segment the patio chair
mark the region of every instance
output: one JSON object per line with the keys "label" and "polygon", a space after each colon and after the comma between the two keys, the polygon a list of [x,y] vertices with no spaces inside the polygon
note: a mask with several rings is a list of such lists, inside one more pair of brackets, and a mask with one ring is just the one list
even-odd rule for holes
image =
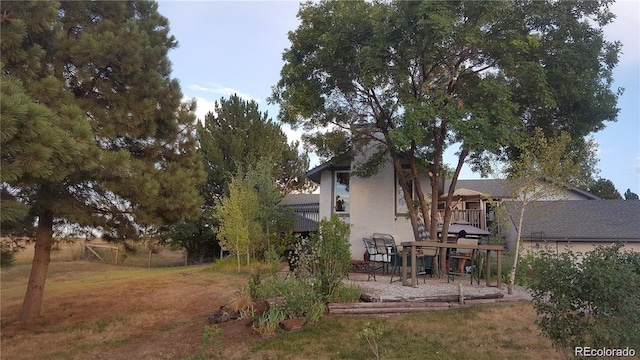
{"label": "patio chair", "polygon": [[372,276],[376,282],[375,272],[379,270],[384,271],[384,266],[387,259],[386,248],[377,246],[376,242],[371,238],[363,238],[364,243],[367,255],[366,267],[368,275],[368,282]]}
{"label": "patio chair", "polygon": [[[428,248],[421,248],[421,253],[420,257],[422,257],[421,261],[425,272],[430,272],[432,276],[436,273],[439,255],[439,249],[434,247],[430,247]],[[431,240],[430,235],[426,228],[424,221],[420,217],[418,220],[418,241],[427,241]]]}
{"label": "patio chair", "polygon": [[[477,267],[475,263],[477,256],[475,249],[456,249],[457,251],[451,253],[449,257],[449,268],[447,272],[447,281],[453,281],[456,276],[462,277],[469,273],[471,284],[473,284],[474,274],[477,270]],[[459,238],[456,243],[460,244],[477,245],[479,240],[476,238]],[[479,276],[477,276],[478,284],[479,282]]]}
{"label": "patio chair", "polygon": [[[391,268],[390,272],[391,276],[390,283],[394,282],[394,276],[397,272],[400,276],[396,281],[401,280],[402,254],[397,248],[397,245],[393,236],[388,234],[374,233],[372,237],[375,242],[376,242],[377,248],[384,247],[386,252],[388,261],[387,264],[387,273],[389,265]],[[417,254],[417,258],[416,262],[417,268],[417,275],[427,275],[424,257],[425,256]],[[411,266],[411,260],[409,256],[407,266]]]}

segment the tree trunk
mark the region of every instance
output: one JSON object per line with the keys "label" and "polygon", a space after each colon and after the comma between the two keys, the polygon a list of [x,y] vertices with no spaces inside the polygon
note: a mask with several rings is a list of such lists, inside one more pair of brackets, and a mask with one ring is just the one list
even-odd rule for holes
{"label": "tree trunk", "polygon": [[[509,274],[508,291],[509,295],[513,294],[513,287],[515,282],[515,278],[519,256],[519,249],[520,245],[521,233],[526,203],[524,201],[520,210],[518,226],[513,258],[513,263]],[[501,276],[501,273],[496,275]]]}
{"label": "tree trunk", "polygon": [[39,317],[41,310],[45,284],[47,276],[53,239],[53,213],[49,209],[39,214],[36,236],[35,250],[30,275],[21,313],[18,318],[18,321],[26,321]]}

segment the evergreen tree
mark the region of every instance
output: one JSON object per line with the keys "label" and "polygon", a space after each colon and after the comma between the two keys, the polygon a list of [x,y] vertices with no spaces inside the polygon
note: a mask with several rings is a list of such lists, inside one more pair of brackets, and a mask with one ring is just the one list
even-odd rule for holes
{"label": "evergreen tree", "polygon": [[615,186],[611,180],[600,178],[594,183],[589,187],[588,191],[597,196],[603,199],[622,199],[622,197],[615,187]]}
{"label": "evergreen tree", "polygon": [[625,200],[638,200],[639,198],[639,196],[635,193],[633,192],[629,189],[627,189],[624,195]]}
{"label": "evergreen tree", "polygon": [[303,174],[308,170],[309,162],[307,154],[298,154],[298,142],[289,144],[286,137],[279,124],[275,123],[269,118],[267,113],[259,110],[256,101],[246,101],[234,94],[228,99],[223,98],[215,102],[215,110],[205,115],[204,124],[198,124],[197,134],[208,177],[204,193],[206,201],[211,204],[225,193],[231,176],[235,174],[238,170],[245,173],[262,159],[268,157],[271,162],[271,176],[282,193],[308,190],[312,186]]}
{"label": "evergreen tree", "polygon": [[200,159],[195,151],[193,103],[181,104],[182,94],[177,80],[170,78],[171,68],[166,52],[178,45],[175,38],[169,35],[168,21],[157,12],[157,3],[145,1],[111,2],[90,1],[48,2],[3,1],[0,5],[1,25],[0,49],[2,54],[2,176],[2,188],[13,195],[23,214],[31,214],[38,218],[34,259],[20,320],[28,320],[40,314],[51,249],[54,220],[59,218],[82,227],[101,229],[107,238],[118,240],[136,237],[142,229],[156,228],[194,214],[201,202],[196,185],[203,180]]}

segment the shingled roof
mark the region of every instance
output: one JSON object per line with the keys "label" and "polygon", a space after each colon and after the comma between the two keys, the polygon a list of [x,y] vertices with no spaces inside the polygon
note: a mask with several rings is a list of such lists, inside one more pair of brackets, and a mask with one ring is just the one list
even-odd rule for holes
{"label": "shingled roof", "polygon": [[[541,201],[529,204],[525,211],[525,218],[523,223],[522,236],[529,237],[532,232],[544,232],[546,239],[569,239],[573,241],[615,240],[640,242],[640,201],[630,200],[564,200],[562,201]],[[513,201],[505,201],[504,203],[514,223],[516,226],[521,203]]]}
{"label": "shingled roof", "polygon": [[[490,196],[495,199],[507,199],[512,197],[513,187],[507,180],[501,179],[459,179],[456,184],[456,189],[460,189],[462,188],[474,190]],[[600,200],[600,198],[586,191],[576,188],[567,189],[567,190],[575,193],[586,199],[593,200]],[[445,183],[445,193],[449,188],[451,181],[447,180]]]}

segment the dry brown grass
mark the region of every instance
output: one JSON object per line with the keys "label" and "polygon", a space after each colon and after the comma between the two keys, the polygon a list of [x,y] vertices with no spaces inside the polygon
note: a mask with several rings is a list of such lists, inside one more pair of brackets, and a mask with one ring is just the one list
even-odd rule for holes
{"label": "dry brown grass", "polygon": [[[1,271],[1,359],[183,359],[199,353],[208,315],[237,296],[238,289],[247,282],[250,274],[231,271],[211,271],[209,266],[198,266],[151,269],[119,266],[83,261],[55,261],[51,264],[41,318],[28,323],[15,322],[26,286],[29,264],[23,263]],[[425,358],[458,359],[560,359],[560,354],[551,348],[550,342],[541,336],[534,323],[535,313],[531,305],[525,304],[490,306],[441,312],[387,316],[329,316],[299,332],[283,333],[272,339],[263,339],[251,331],[248,321],[234,321],[222,324],[224,359],[370,359],[372,354],[356,336],[366,321],[384,321],[385,335],[381,346],[391,355],[386,358],[420,359]]]}

